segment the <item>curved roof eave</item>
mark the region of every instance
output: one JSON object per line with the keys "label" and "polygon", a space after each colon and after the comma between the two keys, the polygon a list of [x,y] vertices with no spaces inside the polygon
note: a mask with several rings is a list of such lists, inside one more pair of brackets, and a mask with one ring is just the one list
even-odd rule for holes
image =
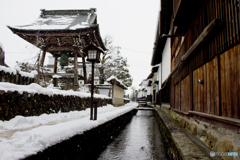
{"label": "curved roof eave", "polygon": [[16,31],[21,32],[19,31],[28,32],[40,32],[38,33],[43,32],[52,32],[67,31],[65,32],[70,31],[77,31],[87,29],[99,28],[99,25],[97,24],[93,24],[95,25],[87,26],[82,28],[72,29],[23,29],[15,27],[7,26],[7,27],[15,33]]}

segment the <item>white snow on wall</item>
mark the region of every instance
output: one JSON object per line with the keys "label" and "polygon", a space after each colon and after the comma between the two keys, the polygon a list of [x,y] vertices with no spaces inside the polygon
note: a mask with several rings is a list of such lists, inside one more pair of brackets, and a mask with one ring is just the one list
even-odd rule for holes
{"label": "white snow on wall", "polygon": [[10,68],[3,66],[0,65],[0,71],[5,71],[3,72],[8,73],[16,75],[17,72],[16,69]]}
{"label": "white snow on wall", "polygon": [[3,72],[8,73],[16,75],[18,70],[18,73],[22,76],[27,77],[34,78],[34,74],[26,72],[20,71],[20,69],[18,68],[11,68],[3,66],[0,65],[0,71],[5,71]]}
{"label": "white snow on wall", "polygon": [[[35,83],[33,83],[29,85],[18,85],[10,83],[4,82],[0,82],[0,90],[4,90],[5,92],[10,91],[17,91],[21,94],[25,91],[29,93],[33,93],[34,94],[36,93],[41,94],[39,93],[51,96],[55,94],[64,95],[70,95],[82,97],[91,97],[91,95],[90,93],[76,92],[72,90],[67,91],[55,89],[49,88],[44,88],[41,86]],[[99,98],[111,99],[110,98],[110,97],[103,95],[98,94],[94,94],[94,97]]]}

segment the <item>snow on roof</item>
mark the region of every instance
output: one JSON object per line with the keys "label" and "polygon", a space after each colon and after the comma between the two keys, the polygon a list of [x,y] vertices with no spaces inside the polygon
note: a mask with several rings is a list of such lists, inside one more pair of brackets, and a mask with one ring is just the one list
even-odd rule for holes
{"label": "snow on roof", "polygon": [[122,88],[127,89],[127,87],[122,83],[123,82],[118,79],[116,78],[118,77],[112,76],[111,77],[107,79],[107,82],[111,83],[109,82],[114,81],[116,81],[118,84],[119,82],[119,84]]}
{"label": "snow on roof", "polygon": [[46,10],[42,10],[42,14],[40,16],[34,23],[28,25],[16,26],[12,28],[14,28],[28,30],[74,30],[82,28],[89,28],[94,22],[97,16],[94,12],[95,10],[90,9],[92,10],[52,10],[48,11]]}
{"label": "snow on roof", "polygon": [[[67,91],[63,90],[54,89],[48,88],[44,88],[41,86],[35,83],[33,83],[29,85],[18,85],[6,82],[0,82],[0,90],[4,90],[5,92],[10,91],[17,91],[21,94],[25,91],[29,93],[31,93],[35,94],[35,93],[48,95],[51,96],[55,94],[58,95],[63,95],[65,96],[70,95],[82,97],[91,97],[91,95],[90,93],[76,92],[72,90]],[[98,94],[94,94],[94,97],[99,98],[111,99],[110,97],[103,95]]]}

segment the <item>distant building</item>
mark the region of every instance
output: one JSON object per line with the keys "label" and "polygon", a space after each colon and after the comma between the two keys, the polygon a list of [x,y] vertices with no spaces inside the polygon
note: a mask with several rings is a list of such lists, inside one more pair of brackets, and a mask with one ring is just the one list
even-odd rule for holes
{"label": "distant building", "polygon": [[120,105],[124,104],[124,90],[128,89],[127,88],[123,83],[114,76],[111,76],[111,77],[107,79],[107,82],[111,84],[112,86],[112,100],[114,105]]}

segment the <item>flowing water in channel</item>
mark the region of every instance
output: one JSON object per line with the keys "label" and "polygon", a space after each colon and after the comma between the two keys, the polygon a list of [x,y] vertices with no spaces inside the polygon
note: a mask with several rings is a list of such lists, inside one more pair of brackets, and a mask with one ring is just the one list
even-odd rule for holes
{"label": "flowing water in channel", "polygon": [[142,111],[144,110],[139,110],[135,116],[134,115],[131,121],[126,127],[119,135],[119,136],[115,138],[99,156],[98,159],[101,160],[151,160],[149,159],[158,160],[166,160],[168,159],[163,143],[160,131],[154,116],[153,111],[148,110]]}

